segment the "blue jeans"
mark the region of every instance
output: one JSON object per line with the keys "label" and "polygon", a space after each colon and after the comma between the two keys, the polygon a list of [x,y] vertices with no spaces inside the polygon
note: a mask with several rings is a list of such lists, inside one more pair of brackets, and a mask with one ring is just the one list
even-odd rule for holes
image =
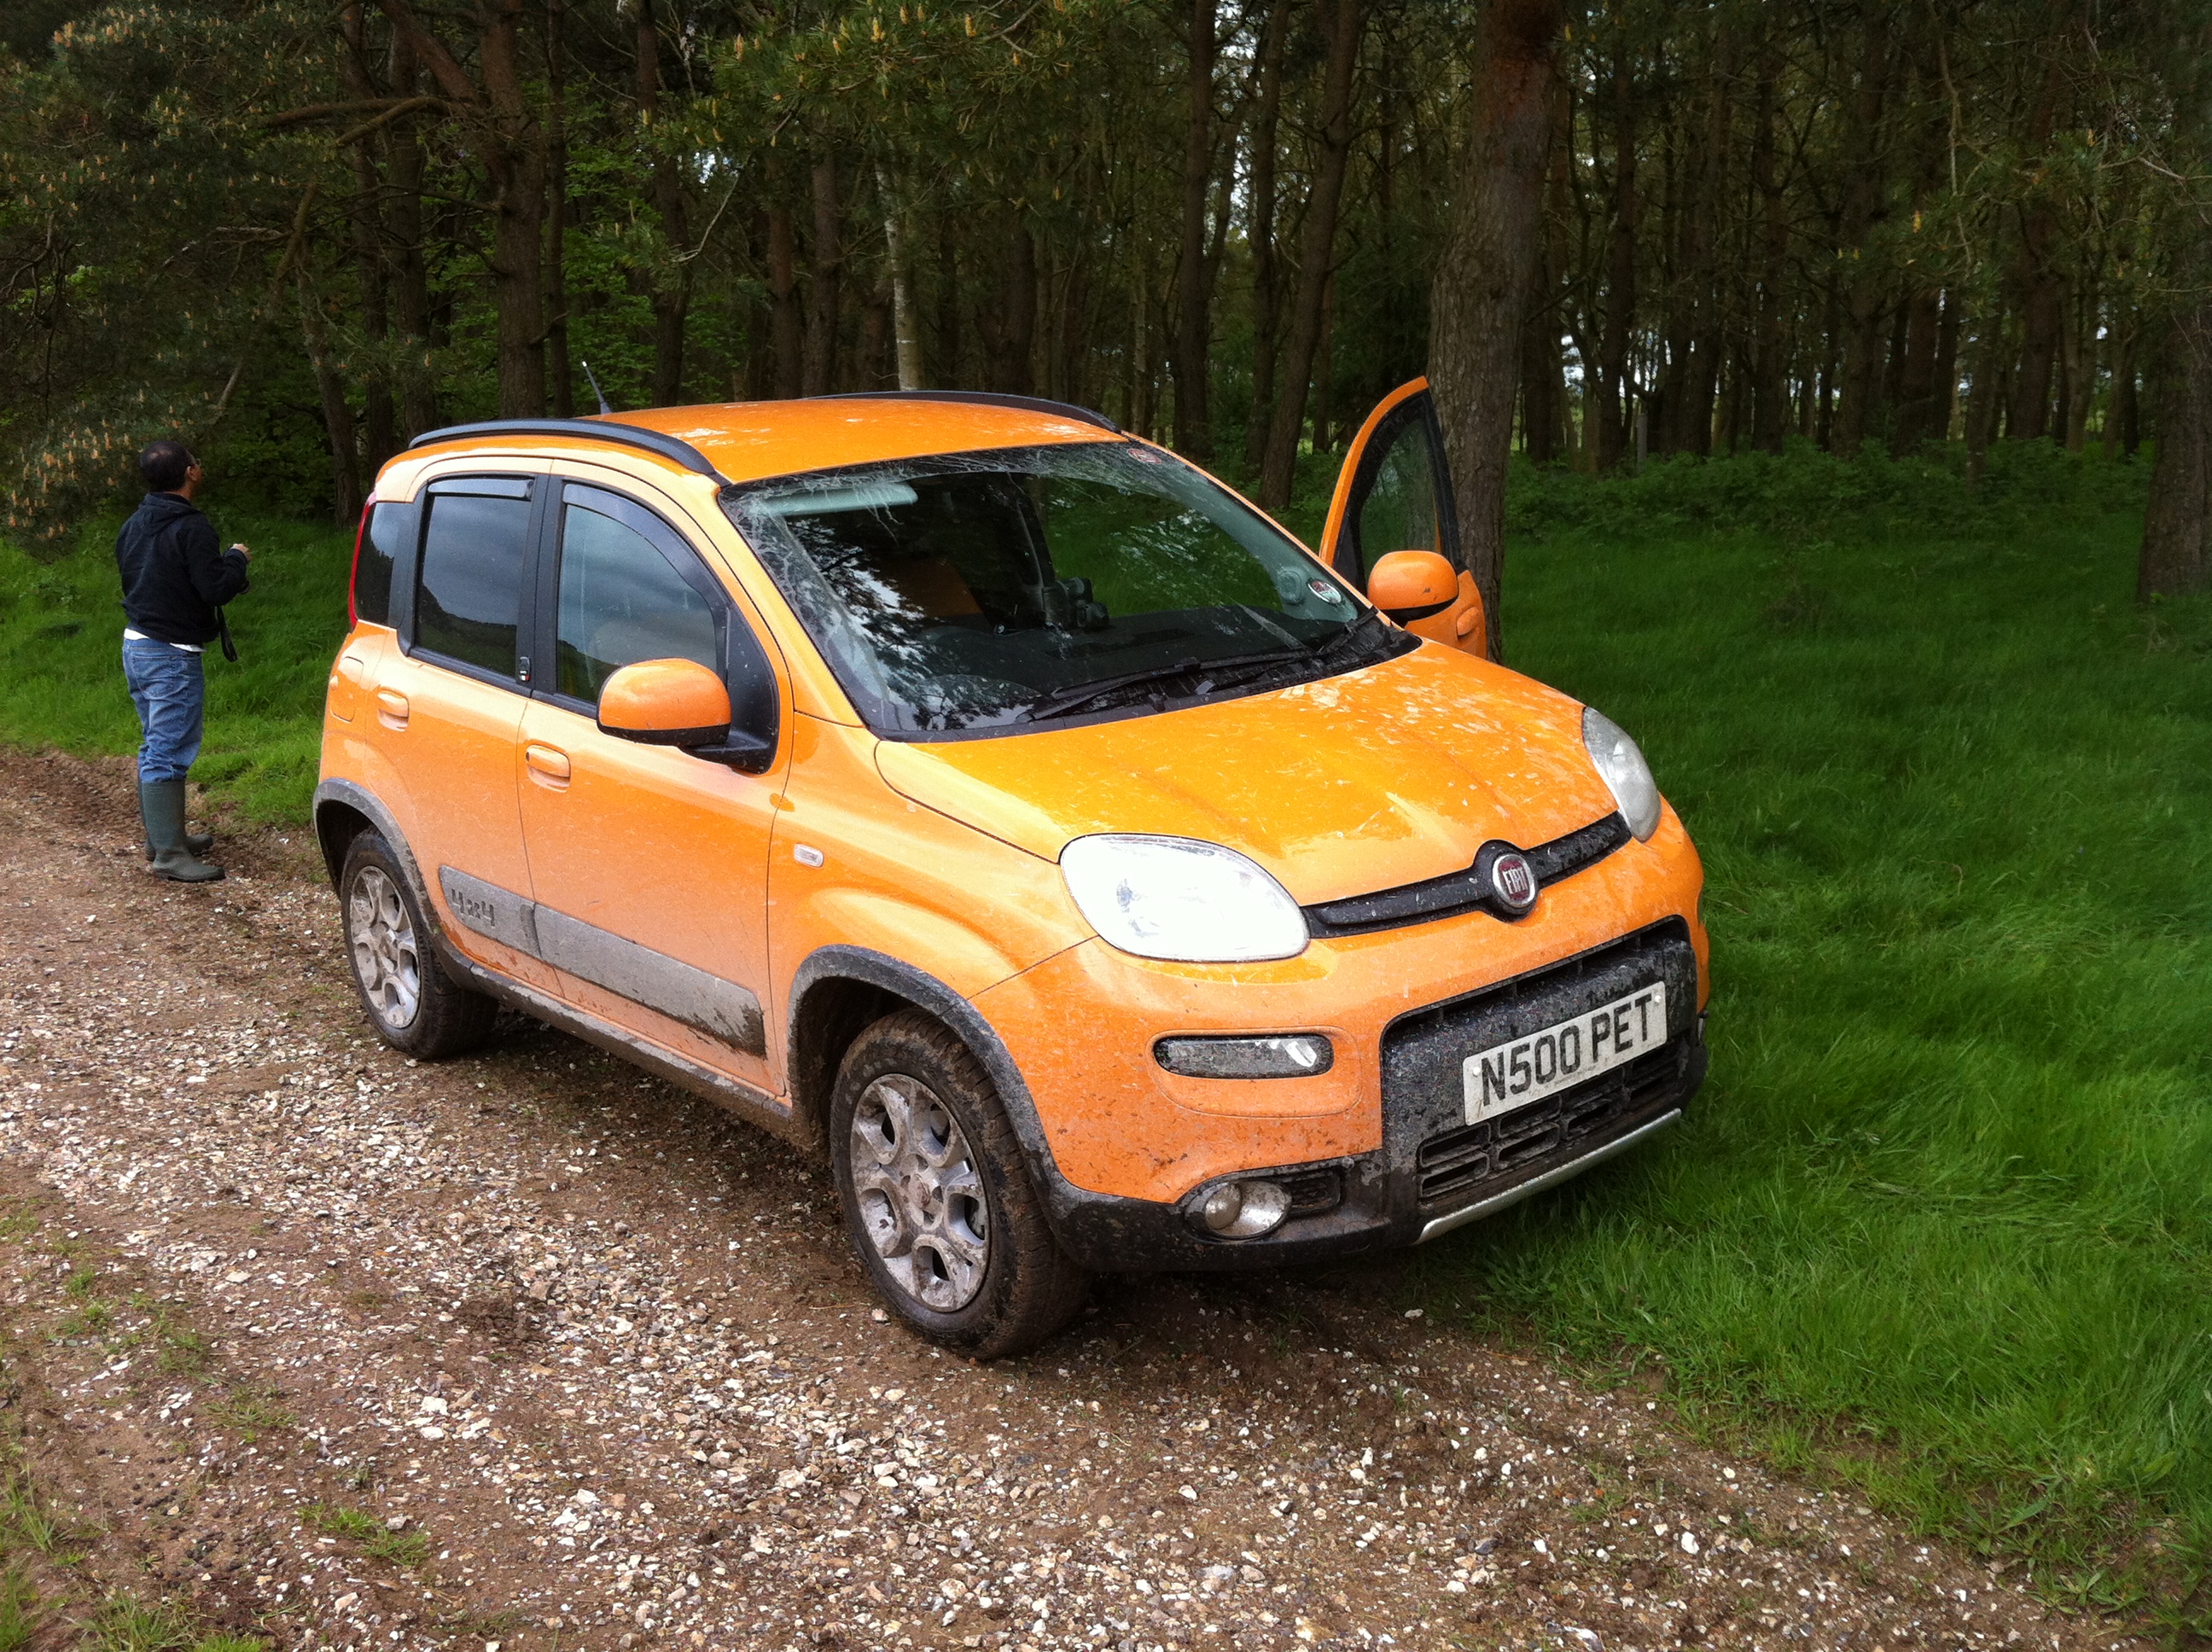
{"label": "blue jeans", "polygon": [[143,784],[185,779],[202,744],[205,689],[202,656],[152,639],[125,639],[122,646],[125,675],[145,734],[138,758],[138,779]]}

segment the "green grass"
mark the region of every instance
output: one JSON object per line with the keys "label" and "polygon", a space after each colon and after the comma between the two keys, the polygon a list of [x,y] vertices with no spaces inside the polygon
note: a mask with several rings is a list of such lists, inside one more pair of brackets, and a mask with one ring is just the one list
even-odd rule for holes
{"label": "green grass", "polygon": [[2030,1549],[2091,1594],[2119,1594],[2149,1580],[2095,1571],[2148,1522],[2170,1521],[2167,1585],[2212,1528],[2212,1351],[2204,1306],[2212,1280],[2212,605],[2130,603],[2139,517],[2075,501],[2007,521],[2002,537],[1919,537],[1907,521],[1822,544],[1802,520],[1777,532],[1597,538],[1573,526],[1514,546],[1505,599],[1510,663],[1601,708],[1637,735],[1705,856],[1715,957],[1711,1078],[1687,1120],[1662,1145],[1419,1255],[1418,1300],[1525,1327],[1604,1367],[1656,1353],[1675,1392],[1717,1426],[1790,1462],[1847,1476],[1889,1508],[1991,1549]]}
{"label": "green grass", "polygon": [[[254,549],[252,588],[228,608],[241,661],[232,665],[211,648],[205,659],[209,693],[206,743],[193,775],[255,820],[297,822],[304,819],[319,762],[320,710],[330,665],[344,633],[352,536],[326,527],[227,519],[217,506],[214,516],[225,541],[242,540]],[[87,530],[75,552],[52,563],[41,563],[11,546],[0,544],[0,739],[24,746],[52,745],[88,755],[135,752],[140,732],[121,673],[119,586],[112,554],[114,524]]]}

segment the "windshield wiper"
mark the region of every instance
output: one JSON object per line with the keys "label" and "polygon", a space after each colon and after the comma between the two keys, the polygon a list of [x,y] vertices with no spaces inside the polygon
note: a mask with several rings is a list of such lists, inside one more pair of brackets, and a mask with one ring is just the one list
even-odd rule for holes
{"label": "windshield wiper", "polygon": [[1301,660],[1310,657],[1306,651],[1274,650],[1206,661],[1189,655],[1177,661],[1083,683],[1071,684],[1047,692],[1024,709],[1024,720],[1035,720],[1064,714],[1121,691],[1182,677],[1197,677],[1192,694],[1204,693],[1220,672],[1245,667]]}
{"label": "windshield wiper", "polygon": [[1189,694],[1199,695],[1220,683],[1225,675],[1249,674],[1285,665],[1304,665],[1328,661],[1338,654],[1348,640],[1381,623],[1380,616],[1370,610],[1329,638],[1315,644],[1251,653],[1207,661],[1188,655],[1179,661],[1051,690],[1034,701],[1019,714],[1020,720],[1038,720],[1063,715],[1121,692],[1182,677],[1197,677]]}

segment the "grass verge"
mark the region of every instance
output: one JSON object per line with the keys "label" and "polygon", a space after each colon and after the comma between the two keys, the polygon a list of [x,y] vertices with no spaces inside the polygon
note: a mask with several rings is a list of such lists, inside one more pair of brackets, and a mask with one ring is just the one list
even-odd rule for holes
{"label": "grass verge", "polygon": [[[225,519],[218,502],[213,514],[225,543],[240,539],[253,548],[252,587],[228,610],[241,659],[233,665],[212,648],[206,657],[208,704],[205,744],[192,776],[253,821],[299,821],[304,817],[317,774],[322,701],[330,664],[344,634],[352,537],[329,528],[287,522]],[[75,552],[49,564],[0,544],[0,740],[27,746],[54,745],[84,755],[135,752],[140,732],[121,674],[119,585],[111,551],[116,523],[86,529]]]}
{"label": "grass verge", "polygon": [[2029,1552],[2043,1582],[2100,1604],[2143,1606],[2203,1633],[2205,1536],[2212,1532],[2212,1346],[2203,1313],[2212,1249],[2212,605],[2131,604],[2139,518],[2108,512],[1989,538],[1927,538],[1899,525],[1844,544],[1794,532],[1596,538],[1572,527],[1516,547],[1507,574],[1511,663],[1602,708],[1637,735],[1705,854],[1715,958],[1712,1078],[1686,1121],[1662,1145],[1417,1256],[1416,1300],[1524,1328],[1601,1367],[1660,1356],[1673,1392],[1709,1424],[1788,1466],[1841,1475],[1888,1509],[1989,1552]]}

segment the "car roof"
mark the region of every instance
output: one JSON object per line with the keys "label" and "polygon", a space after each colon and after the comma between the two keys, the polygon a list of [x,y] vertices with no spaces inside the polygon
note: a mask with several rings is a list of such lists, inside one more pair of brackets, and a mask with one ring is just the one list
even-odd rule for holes
{"label": "car roof", "polygon": [[952,452],[1044,445],[1125,440],[1111,423],[1080,410],[1015,398],[975,400],[889,395],[823,397],[795,400],[709,404],[608,414],[578,423],[620,423],[673,438],[695,448],[725,480],[739,483],[817,470]]}

